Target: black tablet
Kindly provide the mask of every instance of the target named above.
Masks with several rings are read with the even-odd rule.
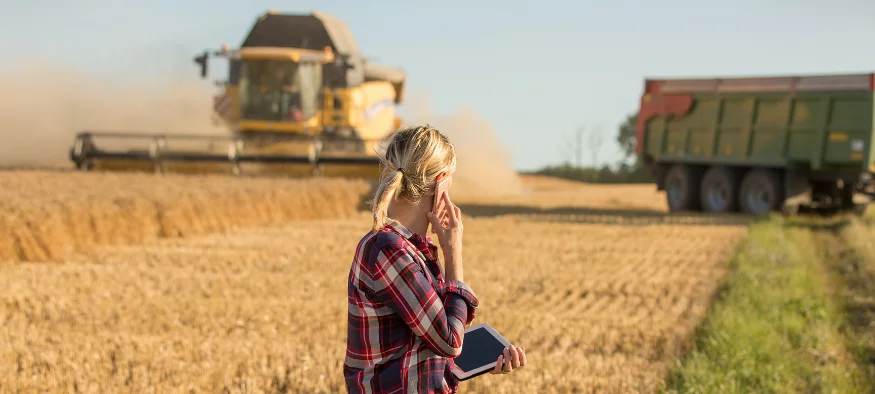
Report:
[[[505,348],[512,345],[493,328],[486,323],[482,323],[466,329],[463,339],[462,351],[460,355],[454,359],[454,365],[453,373],[459,380],[463,381],[487,373],[495,367],[497,358],[502,355]]]

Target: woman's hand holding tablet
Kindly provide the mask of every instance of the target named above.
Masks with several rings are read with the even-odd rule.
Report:
[[[484,323],[466,329],[463,339],[462,353],[454,359],[454,366],[453,373],[460,380],[466,380],[486,373],[497,374],[506,374],[515,369],[525,366],[527,362],[526,356],[523,348],[513,346],[491,326]]]

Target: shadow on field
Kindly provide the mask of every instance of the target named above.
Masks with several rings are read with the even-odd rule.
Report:
[[[784,225],[785,227],[794,228],[801,228],[816,231],[837,232],[852,224],[851,219],[847,218],[833,219],[825,219],[813,217],[811,218],[799,217],[801,218],[793,218],[787,221]]]
[[[460,204],[459,206],[464,214],[474,217],[491,217],[507,215],[524,216],[529,220],[535,221],[567,223],[607,224],[635,226],[643,226],[656,224],[729,226],[744,225],[750,224],[755,219],[749,216],[736,214],[673,213],[636,209],[610,209],[578,207],[539,208],[530,206],[512,205],[496,205]]]

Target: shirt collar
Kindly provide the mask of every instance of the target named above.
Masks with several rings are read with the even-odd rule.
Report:
[[[433,260],[436,255],[437,247],[433,244],[432,239],[428,236],[422,236],[413,232],[397,221],[387,217],[386,222],[387,226],[415,245],[426,257]]]

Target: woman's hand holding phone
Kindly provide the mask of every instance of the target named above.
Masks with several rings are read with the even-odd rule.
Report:
[[[437,181],[435,185],[434,192],[432,211],[443,225],[446,228],[449,224],[449,219],[444,196],[448,194],[448,189],[450,178],[446,178]],[[435,234],[434,227],[431,231]]]
[[[441,198],[435,206],[434,214],[437,216],[442,226],[445,228],[449,226],[450,214],[450,210],[448,210],[443,198]],[[433,226],[432,231],[433,234],[437,234],[435,229]]]
[[[427,216],[432,226],[432,230],[436,234],[444,256],[446,275],[448,280],[456,280],[463,281],[462,258],[462,244],[463,228],[460,209],[456,205],[451,202],[447,193],[442,193],[439,199],[441,207],[439,212],[444,212],[441,218],[433,212],[428,212]]]

